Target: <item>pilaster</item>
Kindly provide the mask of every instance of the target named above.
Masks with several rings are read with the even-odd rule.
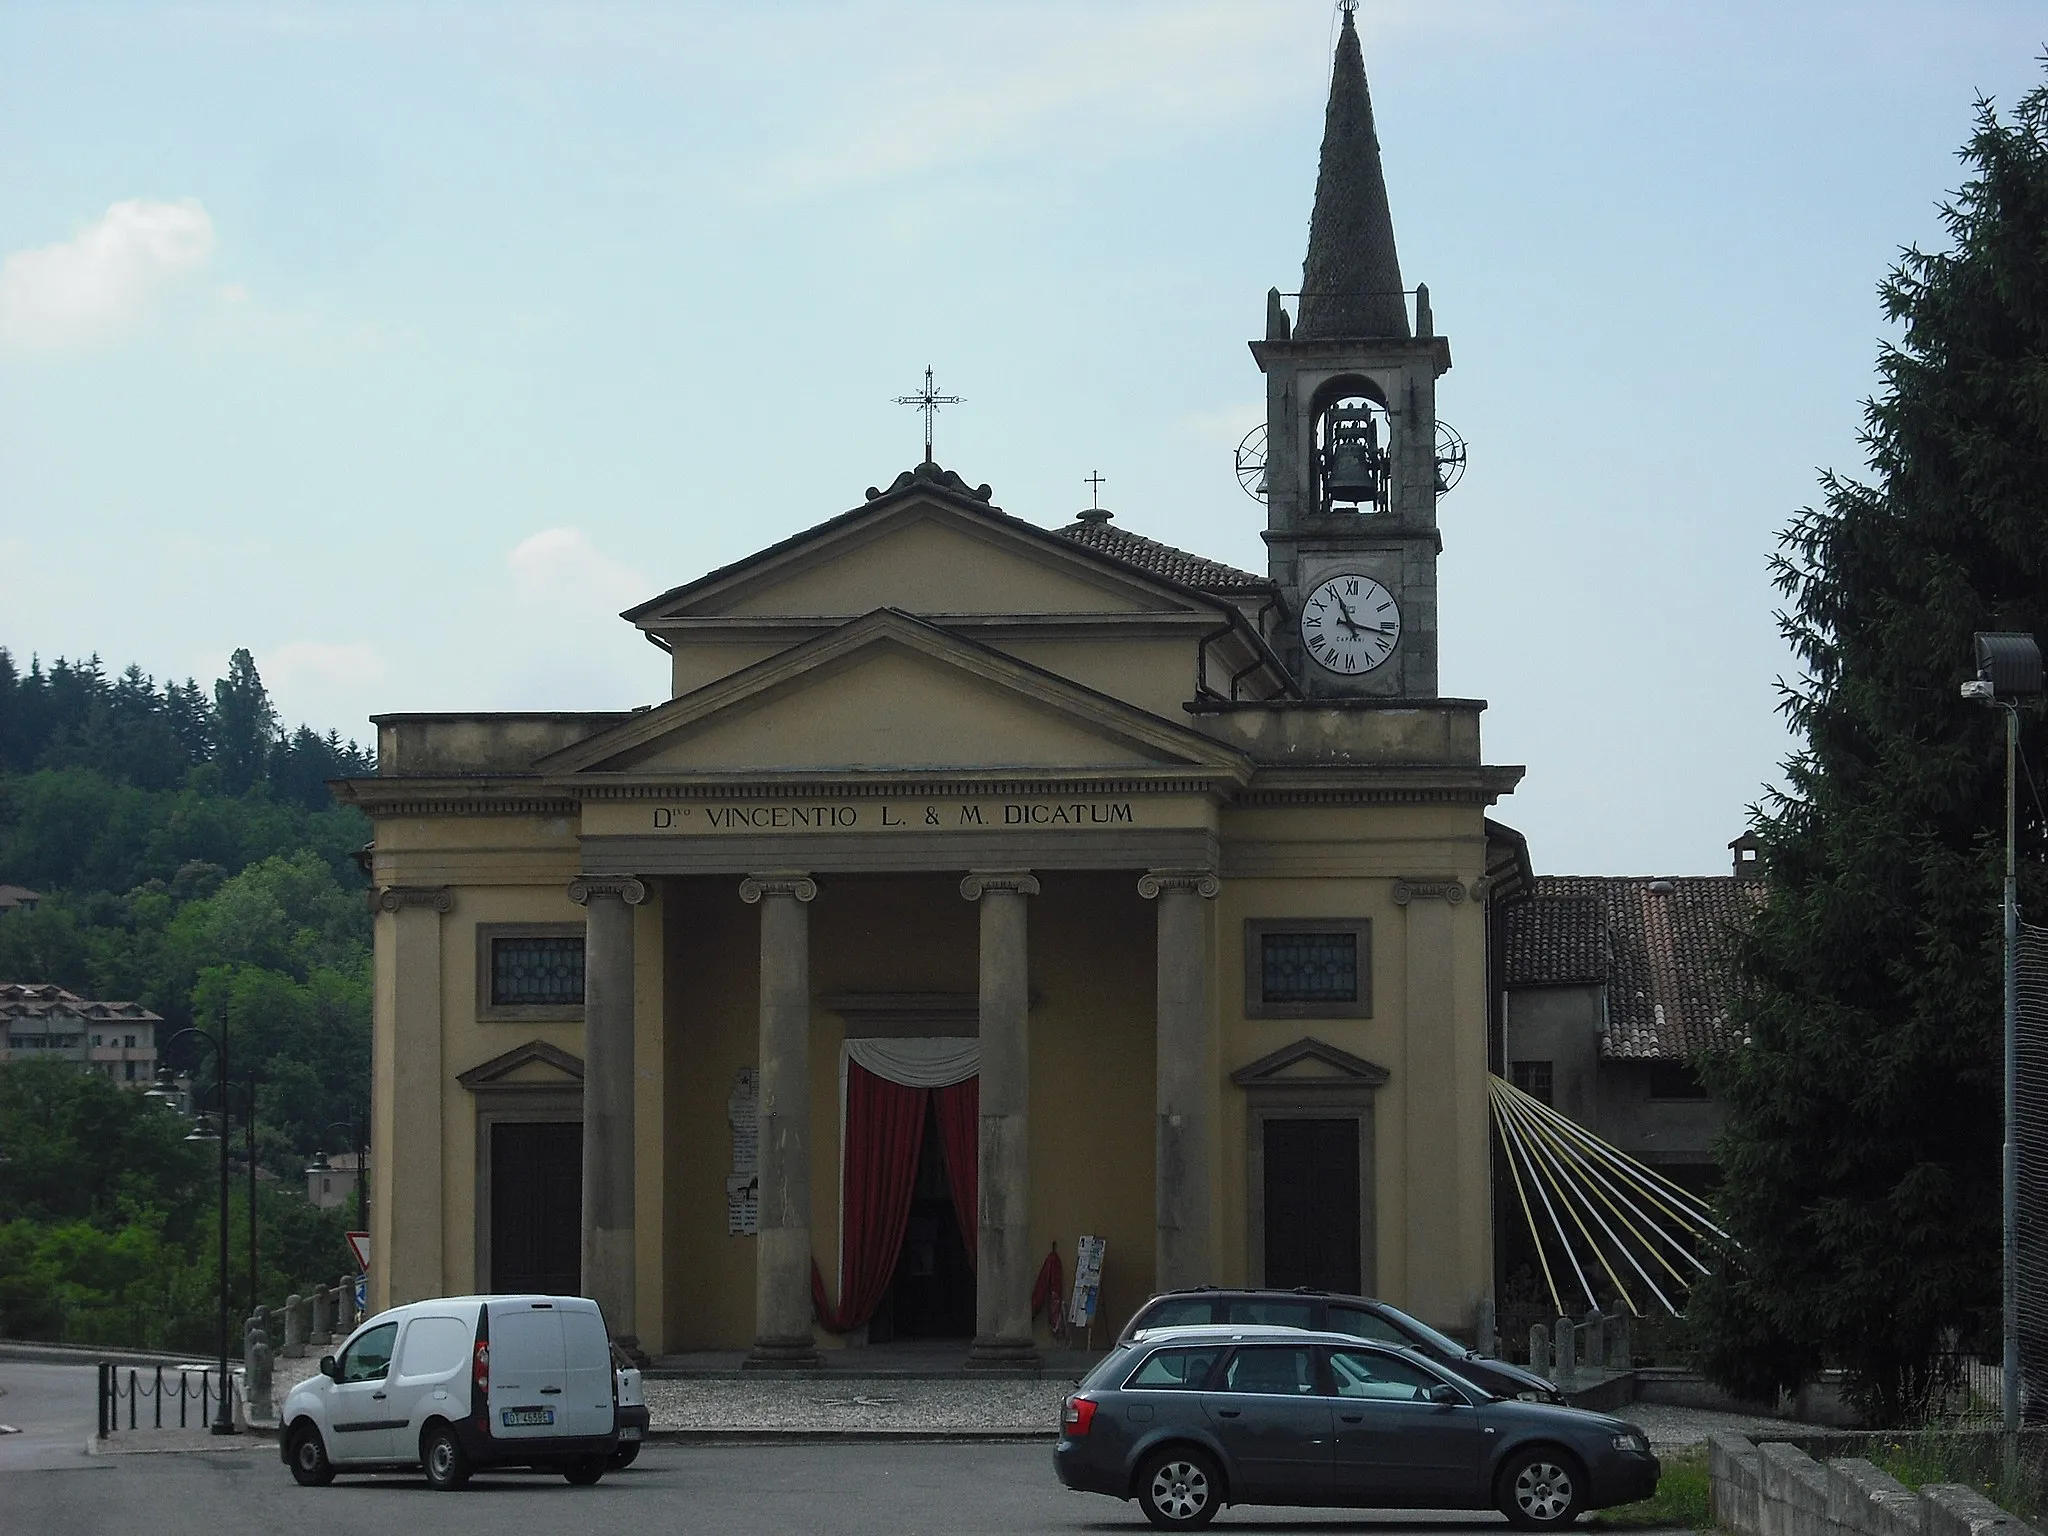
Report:
[[[1206,870],[1157,870],[1146,873],[1137,884],[1140,896],[1157,902],[1156,989],[1155,1289],[1166,1290],[1215,1283],[1211,1224],[1211,1169],[1214,1158],[1214,1076],[1211,1065],[1215,1024],[1210,982],[1213,959],[1212,901],[1221,890],[1218,876]]]
[[[579,875],[566,889],[570,899],[588,910],[585,945],[585,1021],[581,1265],[584,1294],[598,1302],[614,1337],[629,1349],[637,1349],[634,1068],[635,1000],[634,908],[646,899],[646,886],[635,877]]]

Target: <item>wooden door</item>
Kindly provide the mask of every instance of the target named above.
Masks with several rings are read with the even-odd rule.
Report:
[[[1265,1286],[1279,1288],[1302,1286],[1354,1294],[1361,1294],[1360,1169],[1359,1125],[1355,1119],[1274,1119],[1264,1121],[1264,1166]]]
[[[581,1122],[507,1122],[491,1126],[490,1283],[492,1292],[581,1295],[580,1253],[582,1128]]]

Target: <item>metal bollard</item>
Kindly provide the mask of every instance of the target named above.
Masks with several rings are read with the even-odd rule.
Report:
[[[109,1396],[113,1367],[110,1362],[101,1361],[98,1366],[98,1414],[97,1437],[104,1440],[109,1435]]]

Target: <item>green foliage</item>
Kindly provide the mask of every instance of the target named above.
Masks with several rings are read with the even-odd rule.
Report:
[[[1661,1476],[1652,1497],[1627,1505],[1610,1507],[1591,1516],[1587,1524],[1594,1530],[1675,1529],[1701,1531],[1714,1529],[1709,1510],[1710,1476],[1704,1447],[1688,1447],[1661,1458]]]
[[[313,1152],[339,1148],[368,1105],[371,924],[355,854],[371,836],[366,817],[332,803],[326,780],[373,771],[367,755],[331,734],[282,731],[250,654],[238,650],[210,697],[191,681],[160,690],[133,666],[110,684],[97,662],[33,664],[24,675],[0,649],[0,880],[41,890],[39,906],[0,915],[0,980],[55,983],[90,998],[137,1001],[165,1017],[158,1042],[190,1023],[227,1032],[231,1065],[230,1285],[238,1315],[249,1307],[247,1187],[243,1148],[250,1078],[256,1079],[259,1300],[333,1281],[349,1264],[341,1212],[318,1212],[303,1199],[302,1169]],[[219,1286],[218,1145],[186,1143],[187,1122],[133,1092],[54,1060],[0,1067],[0,1335],[208,1350],[215,1343]],[[202,1107],[220,1102],[210,1051],[180,1052]]]
[[[2021,1455],[2008,1461],[1998,1434],[1931,1430],[1873,1442],[1864,1452],[1866,1459],[1914,1491],[1933,1484],[1965,1484],[1983,1493],[2001,1508],[2027,1522],[2038,1522],[2048,1511],[2048,1453],[2037,1440],[2022,1445]]]
[[[1825,476],[1823,507],[1802,512],[1784,536],[1774,575],[1791,604],[1781,621],[1805,672],[1782,703],[1804,744],[1756,821],[1770,892],[1741,953],[1744,991],[1735,1012],[1746,1043],[1707,1063],[1711,1083],[1730,1106],[1719,1205],[1743,1251],[1693,1293],[1704,1367],[1739,1395],[1767,1398],[1836,1360],[1879,1423],[1910,1416],[1945,1330],[1968,1335],[1997,1309],[1999,1270],[2000,891],[2004,790],[2001,716],[1958,699],[1976,630],[2048,631],[2048,86],[2029,93],[2008,122],[1985,102],[1964,156],[1971,178],[1945,212],[1952,250],[1905,253],[1880,292],[1902,340],[1881,353],[1881,391],[1866,411],[1871,483]],[[2022,903],[2048,900],[2041,825],[2029,816],[2023,830]],[[2022,750],[2048,761],[2048,732],[2029,717]]]

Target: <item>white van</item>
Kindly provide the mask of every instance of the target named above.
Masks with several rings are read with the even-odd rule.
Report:
[[[587,1298],[536,1296],[462,1296],[414,1303],[385,1311],[359,1325],[336,1355],[322,1358],[319,1373],[291,1389],[280,1414],[280,1454],[300,1484],[314,1486],[330,1483],[337,1471],[421,1466],[434,1489],[459,1488],[477,1468],[510,1465],[560,1471],[574,1485],[596,1484],[620,1445],[620,1419],[610,1340],[598,1305]]]

